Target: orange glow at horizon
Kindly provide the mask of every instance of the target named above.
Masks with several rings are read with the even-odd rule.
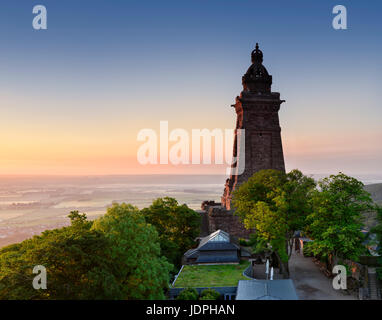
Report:
[[[159,121],[165,119],[169,122],[169,131],[178,128],[186,130],[191,135],[191,129],[234,129],[236,116],[232,108],[225,107],[221,101],[204,101],[205,105],[217,108],[222,111],[212,117],[201,117],[203,107],[198,100],[182,102],[182,110],[176,108],[180,101],[171,101],[171,108],[164,102],[155,102],[158,106],[155,110],[147,111],[153,101],[83,101],[63,100],[59,102],[49,100],[39,104],[40,110],[36,111],[36,102],[32,104],[24,97],[0,93],[0,115],[2,122],[0,129],[0,174],[96,175],[125,174],[226,174],[227,165],[140,165],[137,160],[137,151],[143,142],[137,141],[137,134],[141,129],[150,128],[156,131],[159,137]],[[324,130],[314,122],[301,124],[294,120],[292,112],[284,108],[280,114],[283,146],[287,171],[296,168],[309,172],[331,172],[341,170],[360,172],[381,173],[380,160],[382,156],[382,135],[378,127],[369,126],[368,130],[354,130],[351,126],[338,129],[333,125]],[[140,104],[140,111],[136,113],[124,112],[127,103],[130,107]],[[123,110],[119,113],[114,113],[112,108]],[[23,106],[23,113],[18,112],[19,106]],[[305,117],[314,119],[316,115]],[[319,124],[326,123],[321,118]],[[201,109],[195,110],[195,106]]]
[[[39,174],[62,175],[97,175],[122,174],[226,174],[227,165],[215,165],[212,157],[212,165],[156,164],[142,165],[138,162],[136,153],[142,143],[135,140],[136,134],[130,133],[128,142],[113,140],[111,142],[94,139],[62,139],[51,137],[44,139],[29,139],[25,141],[18,139],[1,143],[0,154],[0,174]],[[355,135],[351,137],[311,137],[283,137],[283,143],[286,166],[288,170],[296,168],[295,163],[301,164],[297,167],[313,172],[315,171],[309,167],[309,162],[313,159],[325,161],[326,158],[355,158],[360,154],[367,152],[373,154],[374,147],[382,138],[376,134],[372,139]],[[171,149],[171,142],[168,149]],[[213,156],[214,148],[211,152]]]

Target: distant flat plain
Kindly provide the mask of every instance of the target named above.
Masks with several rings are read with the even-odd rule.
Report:
[[[67,215],[74,210],[86,213],[89,219],[94,219],[105,213],[107,209],[114,202],[122,203],[123,202],[130,203],[140,208],[148,207],[155,198],[167,196],[176,198],[181,204],[185,203],[193,209],[200,209],[201,201],[210,200],[220,201],[220,197],[223,191],[226,176],[215,175],[125,175],[123,176],[0,176],[0,247],[26,239],[45,230],[68,225],[69,221]],[[366,184],[382,182],[382,176],[363,176],[358,178]],[[382,183],[379,187],[372,187],[371,191],[374,197],[382,202]],[[323,177],[316,175],[312,176],[317,179]]]

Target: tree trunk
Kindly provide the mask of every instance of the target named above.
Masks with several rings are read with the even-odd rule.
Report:
[[[287,262],[283,262],[281,259],[281,258],[277,252],[275,252],[277,258],[279,263],[280,270],[280,274],[282,274],[284,278],[285,279],[289,279],[290,275],[289,270],[289,264],[287,260]]]
[[[327,259],[328,261],[327,268],[330,273],[332,272],[334,266],[338,264],[338,255],[337,257],[336,252],[332,252],[334,253],[329,254]]]

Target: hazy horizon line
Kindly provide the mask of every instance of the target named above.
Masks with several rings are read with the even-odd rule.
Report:
[[[110,177],[133,176],[226,176],[230,176],[226,174],[219,174],[213,173],[209,174],[195,173],[194,174],[190,173],[161,173],[139,174],[130,174],[126,173],[116,174],[38,174],[32,173],[34,174],[0,174],[0,177]],[[335,173],[329,173],[331,172],[323,173],[311,173],[313,172],[305,173],[303,172],[304,175],[333,175],[337,174],[341,172],[347,175],[362,176],[382,176],[382,172],[376,173],[378,172],[372,173],[348,173],[341,171]]]

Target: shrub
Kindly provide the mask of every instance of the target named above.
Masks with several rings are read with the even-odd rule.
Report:
[[[250,238],[248,242],[248,245],[254,247],[252,246],[256,246],[257,245],[259,241],[258,239],[258,235],[255,234],[255,233],[251,233],[253,234],[250,234]]]
[[[201,292],[200,300],[218,300],[220,296],[220,293],[213,289],[206,289]]]
[[[253,247],[257,245],[258,243],[258,237],[255,233],[251,233],[253,234],[250,234],[249,239],[240,238],[239,240],[239,244],[243,246]]]
[[[198,300],[199,295],[196,289],[192,288],[189,288],[182,290],[176,299],[179,300]]]
[[[303,255],[306,257],[310,257],[314,256],[312,249],[313,249],[312,246],[312,242],[306,242],[303,247]]]
[[[249,246],[249,241],[245,240],[247,239],[241,238],[239,240],[239,244],[242,246]]]

